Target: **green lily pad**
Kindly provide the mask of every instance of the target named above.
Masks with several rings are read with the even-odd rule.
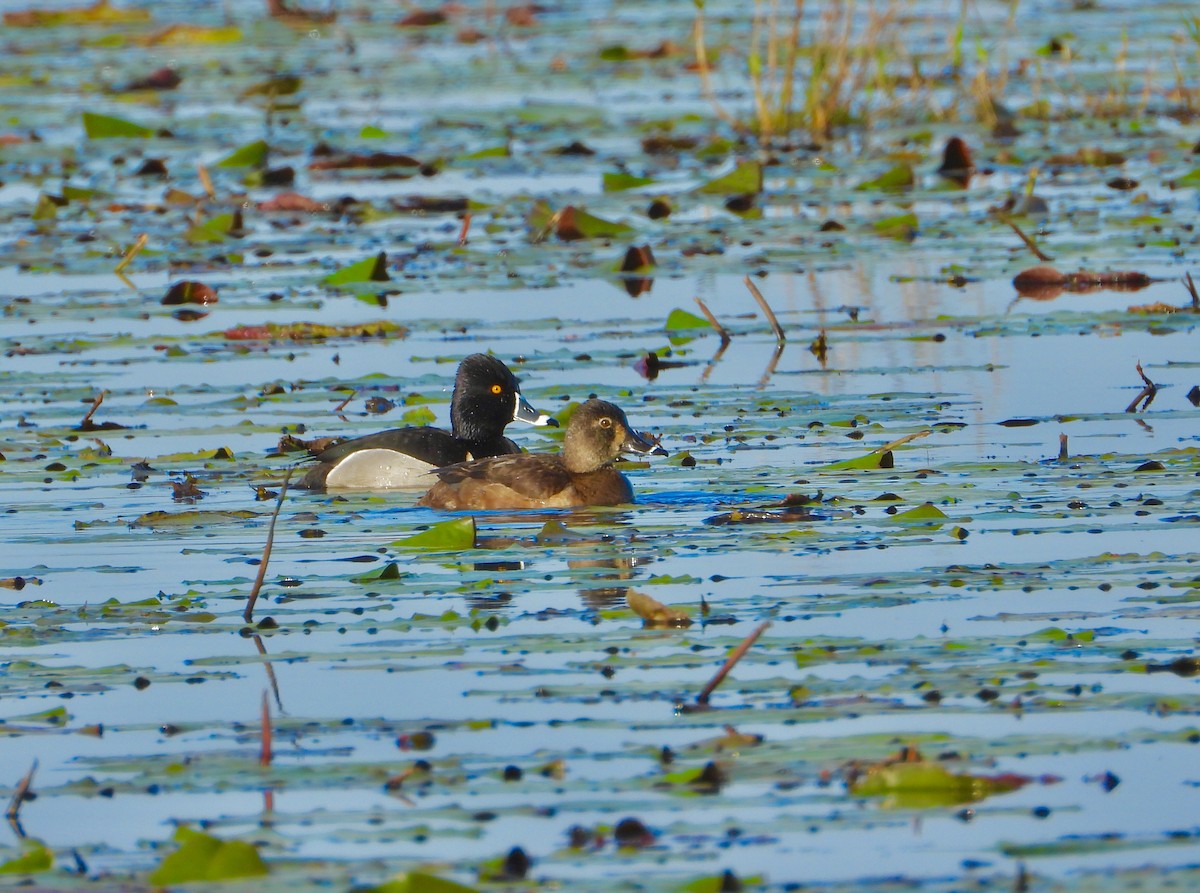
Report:
[[[216,164],[220,168],[258,168],[263,166],[267,160],[269,149],[268,145],[263,139],[241,146]]]
[[[473,517],[468,516],[439,523],[426,530],[392,543],[392,547],[406,550],[435,551],[455,551],[474,548],[476,539],[476,525]]]
[[[756,162],[744,162],[736,167],[732,172],[707,182],[698,187],[696,191],[703,194],[732,195],[739,195],[756,194],[762,191],[763,185],[763,171],[761,165]]]
[[[327,276],[322,280],[325,284],[333,286],[341,286],[372,282],[389,282],[391,278],[387,270],[387,257],[386,252],[382,251],[376,255],[362,260],[342,268]]]
[[[82,112],[82,120],[87,139],[121,138],[146,138],[155,136],[154,129],[124,119],[88,112]]]
[[[53,854],[41,841],[30,838],[22,841],[21,851],[20,855],[0,863],[0,874],[30,874],[47,871],[53,866]]]
[[[147,876],[150,883],[158,885],[178,884],[199,881],[216,881],[265,875],[270,872],[255,847],[245,841],[225,840],[181,825],[172,837],[181,846],[164,857],[159,866]]]

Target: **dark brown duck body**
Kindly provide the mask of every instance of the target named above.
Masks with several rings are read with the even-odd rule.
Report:
[[[489,509],[526,509],[629,504],[634,500],[630,482],[611,465],[625,451],[666,455],[664,450],[630,427],[624,413],[613,404],[591,399],[578,408],[567,425],[563,451],[557,455],[535,454],[506,455],[448,466],[435,472],[439,480],[416,504],[434,508],[454,510]]]

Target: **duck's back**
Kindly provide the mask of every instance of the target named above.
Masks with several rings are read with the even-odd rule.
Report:
[[[418,505],[450,510],[551,508],[593,505],[614,505],[632,502],[632,488],[623,475],[608,466],[588,473],[570,473],[559,455],[524,454],[500,456],[489,459],[463,463],[435,470],[439,480],[419,501]]]
[[[409,427],[380,432],[352,439],[326,449],[316,457],[318,462],[304,477],[301,485],[313,489],[418,489],[428,487],[431,480],[429,474],[433,469],[475,458],[519,452],[519,446],[502,436],[488,442],[470,443],[440,428],[426,427]]]

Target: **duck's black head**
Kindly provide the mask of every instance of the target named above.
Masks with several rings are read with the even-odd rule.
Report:
[[[451,412],[452,430],[455,436],[468,441],[479,442],[489,441],[501,437],[507,424],[512,421],[519,420],[535,425],[557,425],[549,416],[536,410],[522,397],[517,379],[501,360],[485,354],[474,354],[465,358],[458,368],[452,400]]]
[[[667,451],[630,426],[624,412],[612,403],[593,399],[579,406],[569,420],[564,441],[563,458],[569,470],[579,473],[594,471],[615,461],[624,451],[657,455],[668,455]]]

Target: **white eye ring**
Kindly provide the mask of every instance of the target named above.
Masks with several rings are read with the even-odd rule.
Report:
[[[613,424],[612,419],[607,417],[602,417],[599,421],[600,427],[605,428],[611,428]]]

